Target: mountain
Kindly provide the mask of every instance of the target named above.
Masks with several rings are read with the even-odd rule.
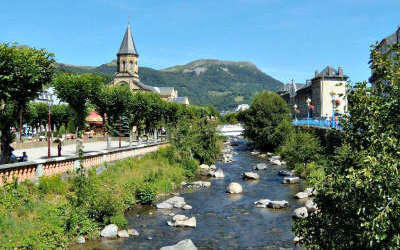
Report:
[[[250,103],[255,93],[265,90],[269,90],[276,91],[282,87],[283,83],[262,72],[253,64],[249,62],[238,62],[204,59],[200,59],[184,65],[180,65],[160,70],[144,67],[139,67],[139,73],[141,81],[145,84],[155,86],[171,86],[177,89],[180,96],[188,96],[191,103],[194,104],[204,105],[213,104],[218,110],[230,109],[242,103]],[[104,74],[111,78],[117,68],[116,59],[111,62],[97,67],[83,66],[77,66],[59,63],[56,67],[60,70],[65,70],[83,74],[87,72]]]

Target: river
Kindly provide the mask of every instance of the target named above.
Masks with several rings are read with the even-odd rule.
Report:
[[[225,179],[209,179],[212,183],[211,188],[191,191],[182,191],[180,195],[185,198],[186,203],[191,205],[194,209],[185,211],[180,209],[173,209],[173,213],[196,217],[197,223],[197,228],[174,228],[167,225],[166,221],[172,218],[168,215],[172,211],[161,211],[151,207],[146,207],[135,209],[126,215],[129,222],[129,228],[134,228],[139,231],[140,236],[123,239],[108,240],[104,239],[88,242],[80,246],[75,245],[72,249],[158,249],[163,246],[175,244],[183,239],[191,239],[199,249],[271,249],[296,248],[292,242],[294,235],[291,231],[292,223],[292,212],[295,208],[303,206],[304,201],[299,201],[294,198],[295,193],[302,191],[302,185],[298,184],[285,185],[281,184],[282,178],[276,174],[282,167],[270,165],[267,170],[258,171],[261,180],[255,181],[246,181],[241,179],[241,174],[246,171],[252,171],[252,167],[259,163],[268,161],[252,155],[243,144],[232,149],[237,152],[232,163],[217,162],[215,166],[223,168]],[[275,200],[289,200],[289,209],[276,210],[265,208],[256,208],[252,202],[264,198]],[[227,185],[232,181],[240,183],[243,187],[243,194],[230,195],[225,192]]]

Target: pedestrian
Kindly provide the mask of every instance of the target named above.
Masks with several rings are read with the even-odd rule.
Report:
[[[58,157],[61,157],[62,143],[60,139],[57,147],[58,151]]]

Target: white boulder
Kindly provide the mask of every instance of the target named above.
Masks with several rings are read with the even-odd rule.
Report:
[[[196,226],[196,218],[194,217],[188,218],[185,216],[186,219],[184,219],[183,218],[183,217],[176,218],[177,220],[175,221],[174,222],[168,221],[167,224],[171,226],[178,227],[190,227],[195,228]],[[183,219],[184,220],[179,220],[177,219]]]
[[[209,188],[211,186],[211,182],[203,181],[196,181],[189,184],[191,185],[195,188]]]
[[[244,174],[243,172],[243,177],[244,179],[257,180],[260,178],[258,174],[253,172],[245,172]]]
[[[170,204],[165,202],[161,202],[161,203],[156,204],[156,208],[159,209],[172,209],[173,207],[174,206]]]
[[[170,246],[165,246],[159,249],[162,250],[197,250],[197,248],[194,244],[190,239],[187,239],[183,240],[174,245]]]
[[[262,199],[255,202],[254,203],[257,207],[266,208],[271,208],[278,209],[287,208],[289,205],[288,201],[284,200],[280,201],[272,201],[268,199]]]
[[[128,238],[129,237],[129,233],[125,230],[120,230],[122,231],[119,231],[117,235],[119,236],[117,237],[124,238]]]
[[[305,192],[300,192],[296,194],[295,197],[295,198],[300,199],[304,199],[309,197],[309,194]]]
[[[172,221],[177,222],[175,221],[180,221],[187,220],[188,218],[187,216],[178,214],[178,215],[173,216]]]
[[[224,174],[223,170],[220,168],[219,168],[214,172],[213,176],[216,178],[223,178],[225,177]]]
[[[300,182],[300,178],[298,177],[284,177],[282,183],[285,184],[295,184]]]
[[[80,244],[84,244],[85,242],[85,237],[83,236],[78,236],[76,240],[77,243]]]
[[[254,167],[252,168],[255,170],[263,170],[267,168],[267,164],[263,163],[259,163]]]
[[[106,226],[105,226],[103,230],[102,229],[100,233],[101,237],[111,238],[112,237],[116,237],[118,233],[118,226],[114,224],[110,224]]]
[[[239,183],[233,182],[232,183],[231,182],[227,188],[227,192],[231,194],[238,194],[243,192],[243,188],[242,187]]]
[[[135,236],[139,236],[140,235],[139,232],[135,229],[128,229],[127,231],[129,235]]]
[[[316,203],[312,200],[307,200],[306,204],[305,202],[305,206],[306,208],[308,213],[312,213],[318,210]]]
[[[187,210],[193,209],[191,208],[193,207],[187,204],[183,206],[182,209]]]
[[[304,219],[302,218],[307,218],[308,216],[308,212],[306,207],[302,207],[295,209],[293,212],[293,217],[295,218]]]

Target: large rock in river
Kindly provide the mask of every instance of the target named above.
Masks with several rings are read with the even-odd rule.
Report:
[[[295,197],[295,198],[300,199],[304,199],[309,197],[309,193],[304,192],[300,192],[296,194]]]
[[[212,177],[219,178],[223,178],[225,177],[224,174],[223,170],[221,168],[217,168],[219,169],[214,172],[210,172],[210,174]]]
[[[211,182],[203,181],[196,181],[189,184],[195,188],[209,188],[211,186]]]
[[[197,248],[194,244],[190,239],[185,239],[187,240],[183,240],[174,245],[170,246],[166,246],[159,249],[161,250],[197,250]]]
[[[254,167],[252,168],[255,170],[263,170],[267,168],[267,164],[263,163],[259,163]]]
[[[255,202],[254,203],[257,207],[261,207],[264,208],[268,207],[269,208],[280,209],[288,207],[289,204],[288,201],[284,200],[280,201],[272,201],[268,199],[262,199]]]
[[[312,213],[318,210],[316,203],[312,200],[307,200],[306,204],[305,202],[305,206],[306,208],[308,213]]]
[[[283,181],[281,182],[284,184],[295,184],[300,182],[300,178],[298,177],[284,177]]]
[[[246,172],[244,173],[243,174],[243,178],[245,179],[254,180],[258,180],[260,178],[258,174],[253,172]]]
[[[243,192],[242,186],[239,183],[233,182],[232,183],[231,182],[227,188],[227,192],[231,194],[238,194]]]
[[[192,218],[181,220],[176,220],[176,221],[172,223],[168,223],[169,225],[177,227],[190,227],[195,228],[196,226],[196,218],[194,217],[190,217]]]
[[[308,212],[306,207],[301,207],[296,209],[295,209],[293,213],[293,217],[295,218],[304,219],[302,218],[307,218],[308,216]]]
[[[116,237],[118,233],[118,226],[114,224],[110,224],[106,226],[105,226],[103,230],[100,233],[101,237],[112,238],[112,237]]]
[[[280,170],[278,173],[279,176],[292,176],[294,175],[290,172],[286,170]]]

